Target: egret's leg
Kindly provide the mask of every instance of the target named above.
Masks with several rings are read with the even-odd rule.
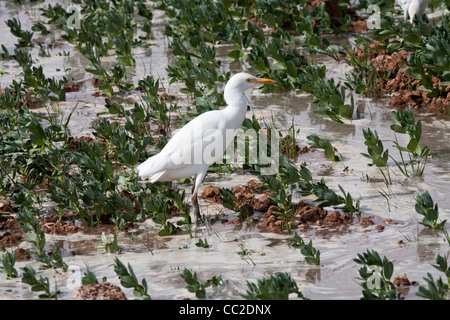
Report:
[[[197,223],[202,220],[201,219],[200,211],[199,206],[197,192],[198,194],[198,188],[199,186],[202,182],[206,174],[206,170],[205,172],[202,172],[198,173],[194,179],[194,183],[193,185],[191,202],[194,208],[194,212],[196,220],[196,224]]]
[[[191,200],[192,204],[194,208],[194,212],[197,224],[201,219],[201,217],[199,207],[197,193],[197,189],[193,194]]]

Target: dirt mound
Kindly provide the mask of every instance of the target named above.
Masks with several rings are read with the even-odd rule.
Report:
[[[201,196],[204,199],[215,202],[220,203],[222,203],[222,197],[219,192],[221,188],[216,186],[206,186],[203,190]]]
[[[393,284],[396,286],[402,287],[403,286],[410,286],[411,284],[406,274],[407,273],[405,273],[395,276],[394,281],[393,279]]]
[[[25,249],[21,248],[17,248],[15,251],[16,255],[16,260],[17,262],[30,260],[31,258],[31,257],[27,252]]]
[[[65,83],[64,86],[64,91],[67,92],[77,92],[79,90],[79,86],[78,83],[68,82],[70,83]]]
[[[338,227],[344,224],[350,223],[354,220],[351,216],[335,211],[329,212],[318,206],[310,207],[312,206],[302,201],[293,205],[294,215],[291,221],[286,221],[286,217],[283,214],[284,210],[276,206],[271,206],[264,216],[264,220],[261,224],[264,228],[270,232],[282,232],[289,223],[292,228],[308,229],[310,225],[321,226]]]
[[[23,239],[23,232],[19,229],[12,229],[12,230],[5,232],[0,238],[0,242],[3,246],[7,247],[14,246],[18,245]]]
[[[411,108],[420,109],[425,109],[428,111],[446,113],[450,104],[450,85],[444,87],[444,96],[438,97],[428,97],[425,91],[419,90],[420,84],[419,80],[410,77],[407,72],[409,68],[407,65],[407,59],[412,53],[404,50],[396,52],[390,53],[380,47],[381,42],[373,41],[369,46],[360,48],[355,51],[357,58],[363,61],[367,58],[372,63],[380,76],[378,80],[379,89],[382,93],[391,94],[390,101],[390,107],[398,109],[407,109]],[[434,86],[439,85],[440,80],[434,76],[432,80]]]
[[[263,184],[255,180],[251,180],[245,185],[236,187],[231,190],[236,198],[236,203],[239,208],[246,207],[247,211],[250,215],[255,211],[265,213],[260,225],[266,230],[279,233],[286,229],[286,226],[290,223],[292,228],[301,228],[306,229],[311,225],[321,226],[324,225],[332,227],[338,227],[344,224],[350,223],[354,220],[351,216],[335,211],[328,212],[324,209],[317,206],[312,207],[308,204],[302,201],[293,205],[294,217],[291,221],[286,221],[286,217],[283,215],[284,210],[280,208],[269,198],[275,194],[267,191],[258,191],[258,187]],[[220,194],[220,187],[214,186],[208,186],[203,189],[202,198],[222,204],[222,198]],[[240,219],[234,219],[230,221],[225,221],[225,223],[232,224],[240,223]],[[252,219],[252,224],[259,221],[256,219]],[[260,196],[256,196],[259,192]]]
[[[119,287],[112,284],[108,282],[104,282],[99,284],[83,286],[75,289],[73,294],[75,300],[127,300],[126,296]]]
[[[22,241],[23,237],[23,232],[19,228],[13,216],[5,215],[0,215],[0,231],[4,232],[0,237],[0,244],[6,247],[18,245]]]
[[[62,235],[75,233],[80,231],[80,228],[78,226],[74,225],[69,222],[73,215],[66,214],[62,214],[61,217],[56,214],[51,214],[40,221],[41,228],[44,233],[51,234],[57,234]]]
[[[263,184],[255,180],[250,180],[247,184],[230,189],[236,198],[236,203],[237,207],[242,209],[245,207],[248,213],[251,214],[255,211],[262,212],[266,212],[270,206],[274,204],[269,198],[274,195],[272,192],[264,191],[260,191],[256,189]],[[222,196],[220,195],[220,191],[222,188],[215,186],[206,186],[203,190],[201,196],[203,199],[219,203],[222,203]],[[258,193],[261,195],[257,197]]]

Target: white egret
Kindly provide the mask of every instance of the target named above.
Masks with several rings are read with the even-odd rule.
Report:
[[[275,83],[275,80],[258,78],[246,73],[239,73],[231,77],[224,88],[224,98],[228,106],[222,110],[215,110],[204,113],[196,117],[175,133],[163,149],[158,154],[151,157],[136,168],[141,178],[147,179],[152,183],[159,181],[173,181],[194,176],[191,201],[194,207],[196,219],[200,221],[200,213],[197,196],[198,188],[206,175],[209,166],[221,158],[228,146],[233,140],[245,117],[247,110],[247,100],[245,92],[259,85]]]
[[[399,4],[402,8],[404,12],[404,15],[405,21],[409,18],[410,23],[413,24],[413,19],[416,14],[420,15],[425,11],[429,4],[430,4],[431,0],[399,0]]]

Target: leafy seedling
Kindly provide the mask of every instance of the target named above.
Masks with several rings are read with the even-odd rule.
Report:
[[[257,281],[257,283],[252,283],[247,280],[247,286],[248,288],[245,294],[241,294],[242,297],[248,300],[289,300],[289,295],[293,293],[303,300],[308,300],[298,288],[297,284],[293,278],[287,273],[283,273],[279,272],[274,274],[268,279],[264,278]]]
[[[126,288],[133,288],[133,294],[138,297],[142,298],[144,300],[152,300],[148,292],[148,287],[147,283],[145,279],[142,280],[142,284],[139,284],[137,277],[136,277],[130,264],[128,262],[128,270],[125,266],[116,256],[115,261],[114,270],[120,279],[120,284]]]
[[[294,238],[290,239],[292,247],[299,249],[304,257],[305,257],[306,262],[311,265],[320,265],[320,251],[315,249],[313,245],[311,240],[308,244],[305,244],[304,240],[295,232]]]
[[[197,277],[197,272],[192,273],[192,270],[185,268],[179,276],[184,279],[187,284],[186,288],[189,292],[194,293],[197,298],[202,299],[206,299],[206,288],[210,286],[220,286],[225,284],[222,279],[221,275],[217,276],[214,276],[206,281],[200,283]]]
[[[41,275],[38,280],[36,277],[36,271],[30,266],[28,265],[20,269],[24,272],[22,278],[22,282],[28,284],[32,286],[32,291],[41,291],[45,292],[41,294],[40,293],[39,298],[55,298],[55,300],[60,292],[58,289],[56,292],[51,292],[49,279],[47,277],[43,278]]]
[[[391,300],[398,299],[399,296],[394,285],[390,280],[393,274],[394,264],[385,257],[381,259],[378,253],[374,250],[367,250],[366,252],[357,255],[358,259],[352,259],[357,263],[363,265],[363,267],[359,269],[360,280],[364,280],[361,284],[363,289],[362,293],[363,295],[362,300],[384,300],[388,299]]]
[[[329,140],[320,138],[316,135],[311,135],[307,137],[307,142],[310,146],[312,148],[316,148],[323,149],[325,157],[333,161],[342,161],[342,156],[337,156],[335,153],[336,149],[332,146]]]
[[[17,271],[14,267],[16,260],[16,255],[15,251],[10,252],[6,251],[1,255],[0,260],[1,264],[0,268],[0,272],[2,272],[6,274],[8,278],[16,278],[18,275]]]

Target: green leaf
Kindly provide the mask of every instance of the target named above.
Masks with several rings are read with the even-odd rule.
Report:
[[[344,105],[339,108],[339,115],[345,118],[350,119],[352,118],[353,114],[353,106],[346,104],[348,105]]]
[[[238,49],[234,49],[236,50],[231,50],[228,54],[228,56],[236,60],[237,60],[241,58],[241,51]]]

